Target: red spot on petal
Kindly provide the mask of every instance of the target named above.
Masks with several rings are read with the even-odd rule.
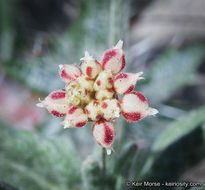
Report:
[[[52,110],[51,113],[53,115],[56,117],[63,117],[67,114],[64,113],[61,113],[55,110]]]
[[[92,69],[93,71],[92,67],[88,66],[86,69],[86,75],[91,78],[92,78]]]
[[[105,109],[108,107],[108,104],[105,102],[103,102],[101,106],[104,110]]]
[[[112,86],[113,84],[113,80],[110,76],[108,79],[108,81]]]
[[[112,144],[114,138],[113,129],[112,131],[106,122],[104,124],[104,143],[109,145]]]
[[[79,108],[77,107],[72,107],[68,112],[68,114],[72,114]]]
[[[123,103],[123,99],[122,98],[119,102],[121,105]]]
[[[117,52],[117,50],[115,49],[111,50],[109,50],[104,53],[102,61],[102,66],[104,70],[105,68],[105,66],[110,59],[112,59],[112,57],[116,56]]]
[[[99,80],[98,79],[96,83],[99,87],[101,85],[101,81]]]
[[[125,94],[130,92],[134,89],[134,85],[130,85],[128,89],[122,94]]]
[[[136,122],[140,120],[141,119],[142,119],[141,113],[137,112],[128,112],[130,113],[126,112],[122,112],[122,116],[127,120],[131,122]]]
[[[131,92],[128,94],[134,94],[143,102],[147,102],[147,101],[143,94],[142,94],[138,92]]]
[[[127,78],[129,76],[125,73],[121,73],[115,77],[115,80]]]
[[[88,121],[85,121],[81,122],[76,123],[76,125],[75,126],[79,128],[85,126],[87,122]]]
[[[65,98],[65,92],[61,91],[56,91],[58,92],[53,92],[51,95],[51,99],[56,100],[60,99]]]

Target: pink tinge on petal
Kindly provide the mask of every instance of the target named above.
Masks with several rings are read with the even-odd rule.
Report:
[[[65,98],[65,91],[61,90],[57,90],[55,91],[50,93],[44,100],[37,104],[37,106],[46,108],[50,113],[56,117],[64,117],[66,115],[67,111],[68,110],[70,106],[67,102]]]
[[[125,56],[123,52],[122,58],[120,59],[122,59],[122,63],[121,68],[119,72],[123,70],[126,64],[125,57]]]
[[[144,72],[140,72],[138,73],[121,73],[117,75],[114,79],[114,88],[117,93],[121,94],[125,94],[131,92],[134,88],[138,80],[144,79],[142,78],[144,77],[140,77],[143,73]]]
[[[50,94],[51,99],[56,100],[60,99],[65,98],[65,93],[66,95],[65,91],[54,91],[54,92]]]
[[[104,53],[102,61],[102,68],[105,69],[105,67],[108,61],[114,57],[115,55],[116,57],[117,51],[116,49],[112,50],[109,50]]]
[[[130,85],[126,91],[125,90],[124,94],[131,92],[134,88],[134,85]]]
[[[134,94],[143,102],[147,102],[147,101],[144,95],[139,92],[133,91],[135,92],[130,92],[130,94]]]
[[[84,122],[79,122],[75,124],[77,128],[78,128],[82,127],[86,125],[87,121],[82,121]]]
[[[69,75],[64,68],[61,72],[61,77],[64,79],[71,80],[75,79]]]
[[[92,76],[92,69],[93,71],[92,67],[88,66],[86,69],[86,72],[87,76],[91,78]]]
[[[59,73],[61,77],[64,82],[69,83],[70,81],[74,81],[75,80],[80,76],[82,75],[82,72],[80,68],[75,65],[64,65],[60,67]]]
[[[104,126],[104,143],[108,145],[112,144],[114,137],[114,132],[113,131],[105,121]]]
[[[102,57],[101,63],[103,70],[111,71],[114,75],[118,73],[124,68],[126,63],[125,64],[125,59],[124,52],[122,50],[122,41],[121,41],[112,49],[108,49],[110,50],[105,51]]]
[[[61,113],[55,110],[52,110],[51,113],[53,116],[58,117],[65,117],[66,114],[65,113]]]
[[[149,115],[154,115],[158,113],[158,112],[156,109],[152,108],[150,108],[144,95],[139,92],[137,92],[133,91],[135,92],[130,92],[124,95],[124,97],[120,101],[120,105],[122,112],[122,116],[127,120],[131,122],[136,122],[148,116]]]
[[[136,122],[143,118],[147,116],[147,111],[149,108],[149,107],[146,101],[144,100],[146,100],[143,95],[140,94],[142,93],[135,92],[132,92],[125,94],[121,101],[120,100],[120,104],[122,112],[122,116],[127,120],[131,122]]]
[[[101,106],[104,110],[105,109],[108,107],[108,104],[105,102],[103,102]]]
[[[87,114],[85,113],[83,109],[79,107],[73,106],[73,107],[69,109],[66,116],[64,121],[62,123],[64,126],[64,128],[76,127],[79,128],[85,126],[88,120]]]
[[[115,134],[115,124],[111,122],[109,122],[104,119],[101,119],[95,123],[92,127],[92,133],[95,139],[99,145],[109,149],[111,148],[114,140]]]
[[[122,112],[122,116],[127,120],[131,122],[136,122],[140,120],[141,118],[142,120],[141,113],[137,112],[129,112],[131,113]]]
[[[72,108],[68,110],[68,114],[72,114],[79,108],[77,107],[72,107]]]
[[[115,81],[121,79],[123,79],[128,78],[128,74],[124,73],[121,73],[119,74],[115,77]]]

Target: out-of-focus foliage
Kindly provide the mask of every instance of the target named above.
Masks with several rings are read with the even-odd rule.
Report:
[[[111,2],[107,0],[102,2],[94,0],[90,0],[81,4],[79,17],[73,25],[63,34],[59,36],[52,34],[49,35],[49,39],[54,47],[54,51],[50,52],[44,52],[44,56],[36,56],[31,54],[22,60],[22,58],[18,59],[12,57],[12,55],[6,59],[4,59],[4,63],[3,68],[8,75],[13,77],[16,79],[21,81],[32,89],[35,90],[47,93],[61,86],[63,89],[63,83],[59,79],[58,72],[57,72],[59,64],[80,64],[80,58],[84,56],[85,50],[89,50],[90,54],[98,57],[109,44],[109,39],[107,38],[112,38],[113,34],[118,39],[122,37],[127,26],[123,21],[127,18],[125,12],[121,15],[122,19],[117,19],[115,18],[119,11],[117,5],[120,5],[116,1]],[[114,11],[116,12],[112,17],[114,24],[121,28],[119,32],[110,22],[110,11],[109,6],[112,6]],[[119,8],[126,9],[126,3],[121,3],[122,7]],[[44,37],[40,37],[40,41],[42,41]],[[40,47],[42,44],[39,44]]]
[[[194,84],[196,80],[196,72],[198,68],[204,57],[205,47],[200,45],[196,46],[194,45],[182,50],[170,49],[166,50],[152,66],[147,74],[148,78],[150,80],[149,84],[142,88],[142,92],[148,96],[150,94],[152,95],[151,102],[152,104],[156,105],[166,100],[172,96],[174,92],[180,88],[182,88],[187,85]]]
[[[80,161],[76,153],[69,144],[68,140],[58,138],[52,139],[37,134],[33,134],[29,132],[25,131],[18,131],[8,126],[1,122],[0,127],[1,132],[0,135],[0,149],[1,153],[0,158],[0,179],[7,182],[12,184],[18,187],[22,187],[25,189],[34,189],[32,190],[41,189],[60,190],[76,187],[81,180],[80,173],[80,169],[79,165]]]

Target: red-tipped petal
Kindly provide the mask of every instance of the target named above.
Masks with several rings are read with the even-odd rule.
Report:
[[[132,73],[121,73],[116,76],[114,80],[114,87],[116,92],[120,94],[125,94],[131,92],[134,88],[138,80],[143,79],[143,77],[139,77],[144,73],[141,72],[139,73],[134,74]]]
[[[80,76],[82,75],[82,71],[81,70],[78,66],[74,65],[59,65],[59,72],[61,79],[66,83],[70,83],[68,82],[74,81]]]
[[[109,150],[111,150],[113,142],[114,142],[115,135],[116,131],[116,127],[115,123],[106,121],[105,119],[102,119],[98,121],[92,126],[92,132],[93,136],[99,145],[108,149]]]
[[[155,109],[150,107],[149,106],[145,97],[141,93],[137,92],[131,92],[126,94],[125,94],[121,101],[120,100],[120,104],[122,112],[122,116],[127,120],[131,122],[136,122],[144,118],[149,115],[154,115],[158,113],[159,112]]]
[[[66,100],[65,98],[66,92],[62,90],[58,90],[51,93],[42,101],[38,104],[36,105],[39,107],[45,107],[53,116],[58,117],[64,117],[66,115],[68,108],[69,110],[69,105]]]
[[[125,66],[125,60],[124,53],[122,49],[123,42],[120,40],[117,44],[113,49],[110,49],[104,52],[101,63],[103,70],[111,71],[114,75],[120,72]]]

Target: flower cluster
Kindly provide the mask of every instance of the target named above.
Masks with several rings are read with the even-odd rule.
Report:
[[[116,46],[106,51],[105,50],[100,63],[86,52],[84,57],[80,60],[82,61],[81,68],[75,65],[59,65],[59,73],[62,80],[66,83],[65,90],[57,90],[51,93],[42,101],[37,105],[40,107],[44,107],[53,115],[57,117],[66,117],[62,123],[65,128],[75,127],[78,128],[85,126],[87,122],[95,122],[92,128],[92,134],[99,145],[106,148],[109,155],[111,151],[116,132],[116,126],[115,121],[121,114],[128,122],[136,122],[144,118],[149,115],[154,115],[158,113],[156,109],[149,107],[146,98],[140,93],[133,90],[138,80],[143,79],[141,72],[135,74],[129,73],[120,73],[125,66],[125,57],[122,48],[123,42],[119,41]],[[118,98],[118,94],[124,95],[120,101]]]

